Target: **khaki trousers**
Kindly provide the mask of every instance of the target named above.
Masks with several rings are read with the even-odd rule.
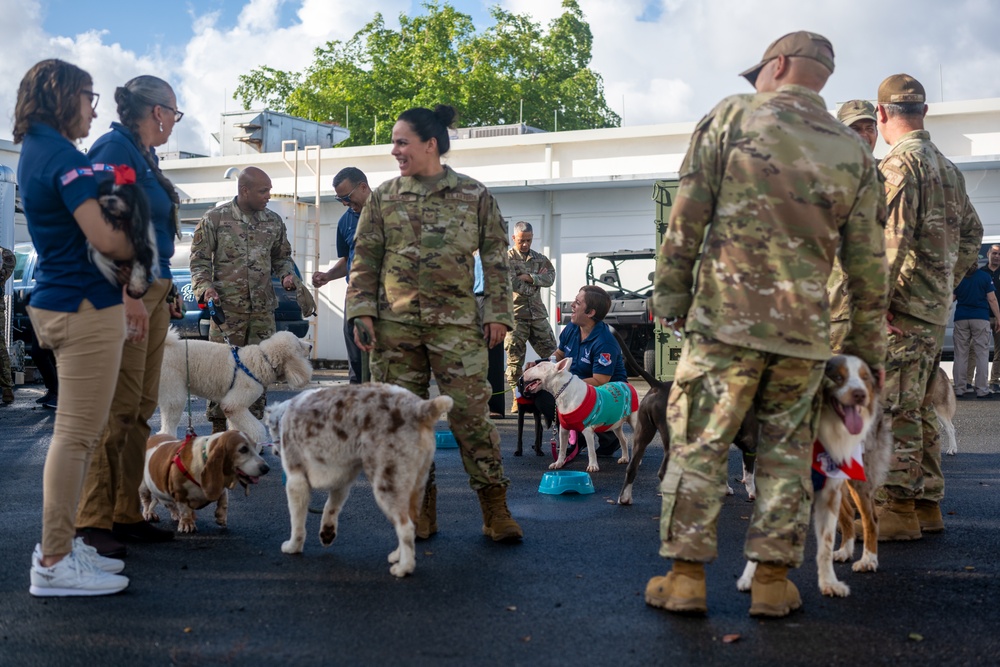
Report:
[[[160,374],[165,338],[170,322],[166,299],[171,283],[168,279],[158,279],[142,299],[149,315],[149,333],[142,342],[124,342],[121,363],[108,420],[99,443],[93,454],[77,512],[76,527],[112,528],[114,523],[135,523],[143,520],[138,490],[143,478],[146,445],[150,432],[148,421],[157,406]]]
[[[43,500],[42,553],[46,556],[56,556],[70,553],[75,532],[74,518],[92,452],[98,443],[107,421],[119,368],[125,336],[124,309],[122,305],[97,310],[85,299],[75,314],[27,307],[38,340],[43,347],[53,350],[56,360],[60,393],[52,438],[46,458],[43,476]]]

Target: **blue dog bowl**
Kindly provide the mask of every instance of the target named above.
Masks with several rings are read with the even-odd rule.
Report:
[[[572,471],[561,470],[544,472],[538,491],[543,494],[556,495],[571,492],[583,495],[592,494],[595,490],[589,473],[582,471]]]
[[[445,449],[458,448],[458,444],[452,432],[450,431],[438,431],[436,434],[436,447],[439,449]]]

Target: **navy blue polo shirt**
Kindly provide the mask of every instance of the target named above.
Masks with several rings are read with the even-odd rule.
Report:
[[[36,308],[60,312],[76,312],[85,298],[98,310],[122,303],[122,289],[105,279],[89,259],[85,235],[73,216],[73,212],[88,199],[97,199],[97,187],[91,163],[72,143],[47,124],[35,123],[29,129],[24,139],[17,170],[17,177],[29,233],[38,255],[38,265],[35,272],[36,283],[31,298],[31,305]]]
[[[113,177],[109,171],[106,176],[102,175],[101,165],[129,165],[136,172],[136,182],[146,194],[151,208],[151,219],[154,229],[159,259],[158,278],[170,278],[170,259],[174,253],[175,226],[172,216],[173,204],[165,189],[158,182],[152,169],[142,155],[134,141],[132,132],[119,123],[115,122],[111,124],[111,130],[96,140],[88,153],[89,158],[95,167],[97,178]],[[154,163],[158,164],[158,159],[153,148],[150,148]]]
[[[628,382],[620,346],[610,328],[604,321],[596,323],[586,340],[580,341],[580,328],[575,324],[571,323],[564,328],[560,335],[559,348],[566,357],[572,357],[573,361],[570,368],[571,373],[583,379],[591,378],[595,374],[610,375],[613,382]]]
[[[336,238],[338,258],[347,257],[347,262],[346,266],[347,274],[345,278],[349,283],[349,277],[354,254],[356,230],[360,216],[348,207],[347,211],[343,214],[338,223]]]
[[[990,275],[982,271],[976,271],[971,275],[964,278],[954,290],[957,303],[954,316],[955,321],[980,319],[978,320],[988,320],[990,316],[989,304],[987,294],[995,292],[993,281]]]

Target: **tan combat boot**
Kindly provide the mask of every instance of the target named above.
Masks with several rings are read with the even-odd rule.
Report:
[[[918,499],[915,502],[915,512],[919,523],[920,529],[924,533],[938,533],[944,530],[943,517],[938,502],[928,500]]]
[[[707,613],[706,586],[704,567],[703,563],[675,560],[671,571],[665,576],[652,577],[647,584],[645,592],[645,600],[648,605],[674,612],[685,613]]]
[[[922,538],[920,523],[915,510],[915,503],[914,499],[904,500],[890,499],[886,505],[877,508],[879,535],[879,542],[892,541],[903,541],[916,540]]]
[[[801,607],[801,600],[800,595],[794,583],[787,579],[788,566],[784,566],[760,562],[757,566],[751,585],[751,606],[749,612],[751,616],[782,617]]]
[[[506,487],[496,485],[477,490],[483,516],[483,534],[488,536],[495,541],[511,541],[520,540],[523,536],[523,531],[511,516],[506,503]]]
[[[438,528],[436,518],[436,498],[437,494],[436,485],[432,482],[426,487],[419,516],[416,523],[416,538],[421,540],[426,539],[438,532]]]

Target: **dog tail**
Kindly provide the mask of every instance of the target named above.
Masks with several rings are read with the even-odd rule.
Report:
[[[418,420],[426,425],[432,426],[440,418],[447,415],[448,411],[452,408],[454,402],[452,398],[443,394],[433,399],[422,402],[418,409]]]
[[[612,328],[612,331],[620,346],[624,359],[626,365],[629,371],[642,377],[651,387],[655,387],[661,389],[667,389],[669,385],[656,379],[645,370],[642,365],[637,362],[631,354],[629,350],[626,342],[618,331]]]

